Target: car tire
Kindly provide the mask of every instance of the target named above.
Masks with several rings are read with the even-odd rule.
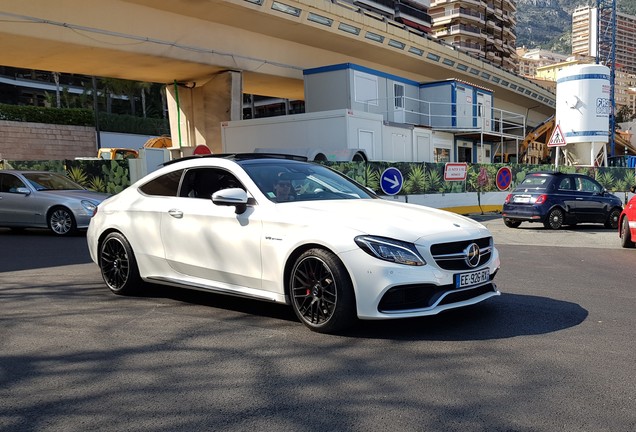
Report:
[[[621,226],[620,239],[621,237],[621,246],[624,248],[633,248],[635,245],[631,238],[631,234],[629,226],[629,221],[627,217],[624,217]]]
[[[103,279],[110,290],[114,293],[120,295],[126,295],[134,293],[138,291],[143,283],[141,279],[135,257],[132,249],[126,238],[121,234],[117,232],[112,232],[100,243],[98,260]]]
[[[355,312],[355,299],[352,282],[349,275],[341,261],[332,253],[323,249],[313,248],[305,252],[298,257],[292,269],[289,281],[289,290],[293,310],[301,322],[311,330],[321,333],[334,333],[339,332],[352,325],[356,317]]]
[[[544,222],[544,227],[551,229],[556,230],[560,229],[563,225],[564,219],[564,215],[563,211],[559,208],[555,208],[550,211],[547,216]]]
[[[48,214],[47,221],[49,229],[55,234],[59,236],[64,236],[72,234],[76,231],[76,221],[71,211],[64,207],[53,207]]]
[[[521,225],[521,221],[509,219],[510,218],[505,218],[503,219],[505,226],[506,226],[510,228],[517,228]]]
[[[621,210],[616,208],[615,208],[610,211],[607,221],[605,223],[605,227],[608,228],[616,230],[618,227]]]

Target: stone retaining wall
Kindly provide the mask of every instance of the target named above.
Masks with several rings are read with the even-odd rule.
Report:
[[[4,121],[0,120],[0,159],[15,160],[55,160],[74,159],[78,157],[95,157],[97,147],[95,129],[91,127],[58,125],[24,122]]]

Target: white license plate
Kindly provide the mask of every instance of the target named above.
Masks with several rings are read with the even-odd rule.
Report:
[[[466,273],[458,274],[454,275],[456,288],[462,288],[471,286],[487,282],[490,277],[489,269],[485,269],[477,271]]]
[[[531,198],[527,196],[515,196],[513,200],[514,203],[529,203]]]

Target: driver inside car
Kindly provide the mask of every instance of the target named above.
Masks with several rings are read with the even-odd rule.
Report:
[[[277,181],[274,185],[274,193],[276,197],[276,202],[282,202],[291,201],[295,199],[294,193],[293,186],[290,179],[285,178],[286,176],[282,173],[277,177]]]

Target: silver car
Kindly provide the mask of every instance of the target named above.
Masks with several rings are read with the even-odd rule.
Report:
[[[88,227],[91,218],[95,213],[98,204],[111,195],[90,191],[61,174],[43,171],[30,171],[0,170],[0,227],[7,227],[18,229],[31,227],[38,228],[48,228],[57,235],[67,235]]]

